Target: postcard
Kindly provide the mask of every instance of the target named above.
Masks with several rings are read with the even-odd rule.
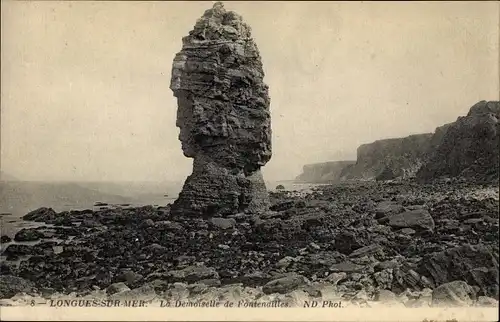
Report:
[[[1,27],[0,320],[13,321],[497,321],[499,304],[499,233],[500,3],[476,2],[115,1],[1,1]]]

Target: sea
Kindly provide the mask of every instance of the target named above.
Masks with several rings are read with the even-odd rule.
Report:
[[[22,220],[22,216],[41,207],[51,208],[58,212],[73,210],[81,210],[88,209],[97,210],[102,207],[117,206],[129,207],[150,205],[157,206],[164,206],[174,201],[177,197],[182,188],[183,182],[53,182],[31,181],[0,181],[0,235],[6,235],[13,238],[16,232],[23,228],[35,227],[41,224]],[[279,185],[283,185],[286,191],[308,191],[315,185],[294,183],[291,179],[284,181],[266,181],[267,190],[273,191]]]

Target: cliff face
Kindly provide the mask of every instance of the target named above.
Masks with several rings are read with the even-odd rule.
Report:
[[[320,183],[345,181],[350,180],[371,180],[375,179],[384,173],[391,173],[391,177],[400,178],[406,178],[413,177],[421,166],[427,159],[430,151],[439,144],[449,124],[438,128],[435,134],[430,133],[414,135],[402,138],[397,138],[382,140],[378,140],[372,143],[361,145],[357,150],[357,161],[338,161],[313,164],[304,166],[303,173],[296,178],[296,181],[301,182]]]
[[[436,128],[434,133],[430,141],[429,154],[428,152],[427,160],[429,159],[432,154],[439,146],[442,142],[445,135],[448,130],[454,123],[453,121],[452,123],[448,123],[443,125]]]
[[[424,134],[412,135],[407,137],[382,140],[378,140],[372,143],[361,145],[357,150],[357,160],[355,165],[346,168],[342,171],[341,180],[354,180],[358,179],[365,180],[370,180],[375,178],[386,169],[391,171],[397,177],[412,177],[425,160],[432,145],[433,133]]]
[[[500,101],[481,101],[471,107],[467,115],[459,118],[454,122],[437,127],[434,133],[419,134],[406,137],[376,141],[372,143],[361,145],[357,150],[357,161],[353,164],[342,164],[335,162],[304,166],[304,173],[297,177],[297,181],[324,182],[326,177],[335,178],[331,181],[384,179],[382,178],[408,178],[415,177],[420,181],[425,182],[441,177],[462,177],[469,180],[490,181],[498,180],[499,174],[500,127],[499,123],[500,113]],[[328,168],[332,168],[330,176]],[[340,174],[336,172],[341,168]]]
[[[355,164],[355,161],[331,161],[333,162],[328,162],[313,164],[308,164],[303,167],[303,173],[298,176],[295,180],[298,182],[309,183],[321,183],[336,182],[340,180],[340,176],[345,167]]]
[[[475,179],[489,181],[498,179],[499,171],[499,134],[500,102],[487,101],[481,101],[470,108],[468,115],[457,118],[457,121],[449,125],[447,129],[443,134],[440,142],[433,151],[429,159],[417,173],[417,179],[424,181],[429,181],[436,178],[443,177],[463,177],[469,179]]]
[[[263,81],[264,73],[260,55],[256,45],[251,36],[251,30],[238,14],[225,10],[221,3],[215,3],[196,23],[193,30],[183,40],[182,50],[175,56],[172,69],[171,88],[178,102],[177,119],[176,125],[180,128],[179,137],[184,155],[190,158],[194,158],[192,175],[188,177],[178,198],[172,206],[172,214],[220,216],[242,212],[266,210],[269,204],[267,191],[260,170],[271,158],[271,131],[268,88]]]

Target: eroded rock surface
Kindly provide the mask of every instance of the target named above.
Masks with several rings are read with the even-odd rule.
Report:
[[[469,180],[476,179],[483,181],[489,181],[498,180],[499,170],[498,165],[499,161],[500,137],[499,123],[500,113],[500,101],[481,101],[471,107],[467,116],[459,117],[457,121],[448,126],[446,130],[435,134],[442,136],[441,143],[437,146],[428,162],[421,167],[417,174],[417,178],[422,181],[429,181],[441,177],[463,177]]]
[[[21,293],[40,292],[51,299],[56,293],[98,296],[102,293],[111,298],[151,298],[155,293],[163,299],[187,299],[194,301],[200,296],[205,299],[224,294],[235,285],[250,292],[249,298],[269,301],[276,297],[291,298],[302,308],[302,300],[335,298],[362,303],[374,300],[398,303],[407,307],[424,307],[446,304],[489,306],[498,304],[498,186],[456,182],[427,185],[404,182],[365,182],[352,184],[319,186],[302,198],[289,191],[271,192],[272,210],[259,215],[237,214],[224,218],[202,218],[195,216],[171,216],[168,207],[110,208],[94,210],[89,214],[97,225],[81,225],[90,216],[87,211],[58,212],[55,217],[64,217],[68,226],[54,226],[47,236],[47,226],[32,228],[43,236],[37,245],[8,244],[2,254],[7,260],[0,263],[1,274],[12,276],[3,278],[3,298],[9,298],[6,305],[14,305],[18,302],[30,304]],[[54,214],[40,209],[34,219],[47,224],[53,221]],[[473,288],[473,293],[466,290],[465,283]]]
[[[359,146],[357,150],[357,159],[356,164],[344,168],[340,176],[341,180],[360,179],[374,179],[386,170],[390,170],[392,179],[396,177],[401,177],[405,178],[414,176],[415,173],[425,161],[430,149],[432,149],[432,133],[426,133],[422,134],[412,135],[402,138],[396,138],[380,140]]]
[[[178,101],[177,125],[180,129],[179,139],[185,156],[193,159],[193,173],[187,179],[180,195],[172,207],[172,214],[222,216],[241,212],[255,212],[267,209],[269,204],[267,191],[260,170],[271,158],[271,132],[268,87],[263,81],[264,73],[259,51],[251,36],[251,29],[237,13],[226,11],[221,3],[216,3],[213,7],[205,12],[188,36],[184,37],[182,49],[176,56],[173,63],[171,83],[170,87]]]
[[[311,183],[319,183],[338,182],[343,169],[347,167],[356,163],[355,161],[332,161],[330,162],[319,163],[313,164],[308,164],[303,167],[303,172],[294,179],[298,182]]]

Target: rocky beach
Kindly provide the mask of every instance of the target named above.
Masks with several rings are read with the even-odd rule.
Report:
[[[425,185],[413,182],[372,182],[322,186],[309,193],[286,191],[270,193],[271,209],[258,216],[239,213],[230,216],[209,218],[177,216],[170,213],[170,207],[145,207],[137,208],[115,207],[99,210],[70,211],[57,213],[49,208],[41,208],[26,215],[23,219],[43,223],[41,227],[21,230],[13,237],[17,241],[32,241],[33,246],[9,244],[2,255],[7,259],[1,263],[0,294],[3,305],[24,305],[34,301],[44,302],[48,299],[73,298],[138,298],[150,301],[203,300],[220,299],[265,302],[280,300],[290,306],[299,305],[306,299],[337,300],[348,305],[373,306],[380,302],[409,307],[422,307],[442,305],[498,306],[498,233],[499,225],[498,184],[472,184],[457,179]],[[2,244],[9,241],[2,237]]]

